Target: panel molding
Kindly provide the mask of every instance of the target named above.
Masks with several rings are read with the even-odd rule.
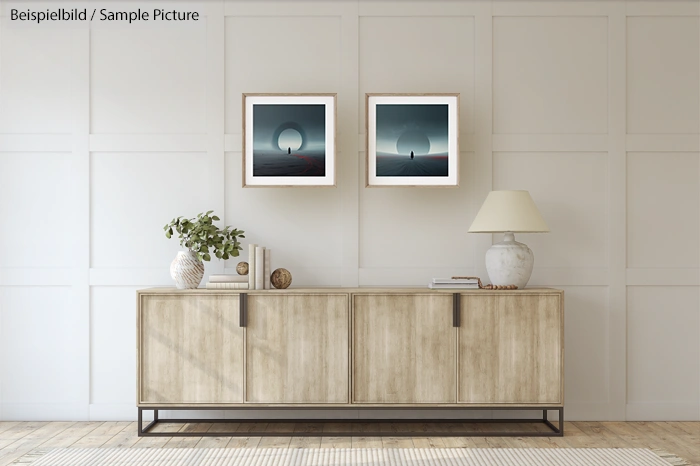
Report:
[[[90,289],[88,275],[91,252],[91,212],[90,201],[91,193],[89,141],[90,125],[90,28],[72,29],[71,73],[72,77],[71,93],[72,111],[72,152],[73,172],[76,177],[71,187],[74,200],[75,217],[72,221],[73,232],[71,236],[72,241],[67,244],[73,251],[75,271],[73,288],[74,300],[73,304],[82,315],[79,332],[81,336],[80,386],[76,390],[85,404],[81,409],[87,415],[86,408],[90,401],[91,387],[90,364],[91,353],[90,322]]]
[[[49,152],[64,153],[72,151],[72,146],[73,138],[71,134],[14,134],[6,133],[0,135],[0,152]]]
[[[571,2],[553,2],[545,0],[523,2],[516,0],[511,0],[505,1],[493,0],[493,16],[541,16],[545,17],[550,16],[606,16],[610,13],[609,3],[613,3],[603,0],[579,2],[575,1]]]
[[[225,5],[224,0],[209,0],[207,4],[206,54],[207,52],[205,80],[207,84],[205,117],[207,133],[206,137],[206,144],[209,175],[209,181],[208,185],[209,193],[208,199],[214,204],[207,208],[214,210],[219,216],[223,225],[227,225],[225,202],[226,177],[225,162],[225,101],[225,19],[224,15]],[[215,260],[210,262],[209,273],[224,273],[225,261]],[[197,135],[190,135],[195,139]]]
[[[678,1],[674,0],[654,1],[636,1],[628,0],[626,3],[626,12],[627,16],[696,16],[700,15],[700,4],[695,1]]]
[[[345,286],[357,286],[359,282],[360,244],[360,204],[359,195],[361,172],[361,157],[355,156],[363,145],[359,145],[356,138],[345,137],[338,131],[339,138],[336,175],[338,187],[341,191],[340,205],[342,230],[341,241],[341,270],[340,285]],[[358,3],[343,2],[341,22],[341,91],[338,96],[338,126],[350,135],[359,133],[359,107],[356,99],[359,94],[360,84],[359,69],[360,52],[359,29],[359,7]]]
[[[340,16],[339,9],[342,9],[341,2],[320,2],[311,0],[297,1],[292,2],[281,0],[261,2],[254,0],[225,0],[223,13],[225,17],[253,17],[286,16],[322,17],[327,16]]]
[[[627,268],[626,281],[627,286],[698,286],[700,281],[700,268]]]
[[[452,17],[465,16],[475,16],[484,12],[484,5],[490,8],[491,4],[490,0],[482,0],[463,2],[457,2],[446,0],[435,0],[419,2],[406,2],[399,5],[394,1],[388,0],[359,0],[359,17],[366,17],[374,16],[389,17],[401,16],[406,17],[414,16],[425,17],[433,17],[448,16]]]
[[[0,418],[4,421],[84,421],[89,419],[89,403],[0,403]]]
[[[89,152],[206,152],[210,136],[203,134],[90,134],[89,139]],[[208,32],[214,34],[214,25],[209,25]],[[209,96],[214,89],[208,88]]]
[[[602,152],[608,152],[609,140],[608,135],[602,134],[494,134],[492,141],[494,152]]]
[[[15,286],[72,286],[82,281],[81,275],[82,269],[65,267],[66,268],[20,268],[0,267],[0,287]]]
[[[493,186],[493,91],[494,87],[493,78],[493,4],[482,2],[475,18],[475,63],[482,65],[476,66],[475,75],[475,115],[481,115],[481,118],[475,118],[474,131],[475,155],[474,170],[479,175],[475,177],[472,203],[472,211],[477,213]],[[487,277],[484,261],[477,259],[485,257],[485,253],[492,245],[492,235],[476,235],[472,256],[477,261],[474,268],[474,274],[481,277]]]
[[[626,134],[626,152],[695,152],[700,151],[700,135],[696,134]]]
[[[626,404],[626,421],[700,421],[700,402],[635,402]]]
[[[608,292],[609,304],[608,340],[609,344],[609,419],[622,421],[626,419],[625,406],[627,398],[627,321],[626,256],[627,246],[626,223],[626,169],[627,165],[625,141],[626,125],[626,48],[626,1],[616,0],[608,3],[610,10],[608,21],[608,121],[609,146],[608,169],[609,188],[608,221],[609,288]]]

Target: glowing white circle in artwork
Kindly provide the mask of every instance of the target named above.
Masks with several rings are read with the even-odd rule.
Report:
[[[298,150],[302,144],[302,137],[300,133],[295,129],[291,128],[287,128],[281,132],[278,138],[278,145],[281,150],[286,151],[290,149],[294,151]]]
[[[427,155],[430,151],[430,140],[423,132],[416,130],[408,130],[399,137],[396,144],[398,154],[403,155],[410,155],[412,151],[416,155]]]

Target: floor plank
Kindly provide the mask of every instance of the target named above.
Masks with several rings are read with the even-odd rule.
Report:
[[[291,438],[289,448],[321,448],[321,444],[323,437],[317,436],[296,436]]]
[[[120,433],[114,436],[102,445],[103,448],[128,448],[138,441],[137,422],[130,422]]]
[[[136,422],[0,422],[0,466],[6,466],[35,449],[68,447],[125,448],[260,448],[265,447],[288,448],[438,448],[573,448],[649,448],[674,454],[689,461],[694,466],[700,466],[700,422],[565,422],[565,437],[443,437],[440,433],[468,429],[488,433],[496,430],[513,432],[540,429],[540,425],[508,423],[493,425],[454,422],[437,424],[388,422],[380,423],[267,423],[241,424],[234,421],[225,423],[161,424],[156,427],[158,432],[242,432],[282,431],[303,434],[292,437],[206,437],[202,436],[184,437],[138,437]],[[351,437],[333,435],[341,430],[351,430],[358,435]],[[390,436],[376,437],[364,435],[379,430]],[[411,437],[397,436],[392,433],[411,433]]]
[[[351,439],[351,444],[352,448],[382,448],[383,446],[381,437],[363,436],[352,436]]]
[[[64,431],[76,423],[74,422],[50,422],[43,425],[24,436],[18,439],[0,450],[0,465],[3,466],[9,464],[33,450],[45,444],[48,440]]]
[[[80,448],[97,448],[103,446],[108,441],[123,431],[130,424],[127,422],[104,422],[104,423],[74,443],[71,447]]]
[[[69,447],[101,426],[105,422],[78,422],[73,424],[58,434],[51,437],[46,442],[42,444],[42,448],[54,448]]]

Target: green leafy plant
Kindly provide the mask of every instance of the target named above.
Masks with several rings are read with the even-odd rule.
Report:
[[[210,251],[218,258],[226,260],[232,257],[238,257],[241,247],[238,238],[245,238],[244,231],[227,226],[222,230],[212,223],[221,219],[213,214],[213,210],[208,212],[198,214],[196,218],[186,219],[181,216],[174,219],[164,226],[165,236],[170,239],[176,232],[179,236],[180,245],[195,253],[200,260],[211,261]]]

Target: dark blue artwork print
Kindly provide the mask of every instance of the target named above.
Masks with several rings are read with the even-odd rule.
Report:
[[[253,109],[253,175],[257,177],[273,176],[278,177],[325,177],[326,145],[326,137],[325,104],[254,104]]]
[[[376,177],[412,177],[448,177],[448,104],[376,104]]]

